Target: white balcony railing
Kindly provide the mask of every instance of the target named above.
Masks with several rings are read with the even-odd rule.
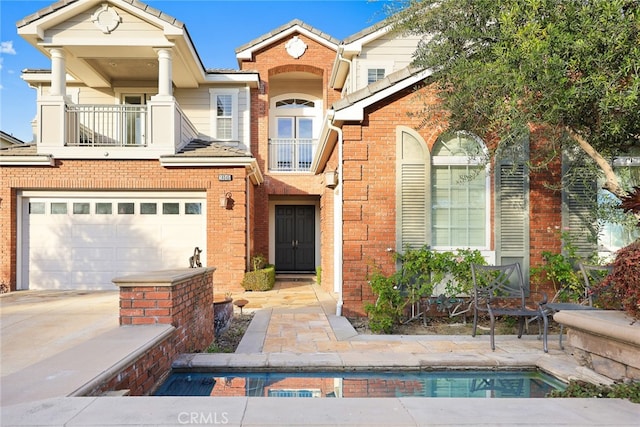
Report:
[[[66,105],[65,113],[66,117],[66,137],[65,146],[89,146],[98,147],[105,146],[114,147],[137,146],[147,146],[147,107],[143,105],[85,105]]]
[[[269,171],[281,171],[304,172],[309,171],[317,143],[317,139],[299,138],[289,138],[281,139],[269,139]]]

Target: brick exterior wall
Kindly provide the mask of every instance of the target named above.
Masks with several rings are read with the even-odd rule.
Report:
[[[316,202],[325,192],[322,175],[302,175],[282,173],[271,174],[268,170],[269,112],[270,95],[270,80],[276,76],[283,77],[286,73],[301,72],[314,77],[318,90],[322,90],[324,111],[340,97],[340,92],[328,89],[328,81],[336,51],[325,46],[299,33],[294,33],[254,53],[252,60],[241,62],[241,70],[258,70],[261,80],[259,89],[251,89],[251,148],[265,177],[265,183],[256,189],[254,205],[255,210],[251,227],[255,244],[252,249],[252,254],[263,254],[270,260],[269,241],[269,201],[275,199],[284,200],[285,198],[298,201],[302,204]],[[302,57],[295,59],[286,52],[285,45],[293,36],[297,36],[308,46]],[[332,249],[321,244],[322,268],[326,259],[332,259]],[[321,223],[322,233],[327,232],[327,224]],[[321,208],[333,202],[322,200]],[[299,92],[293,84],[290,92]],[[323,269],[323,277],[327,277]],[[323,235],[322,242],[326,241]]]
[[[0,222],[2,229],[0,235],[0,283],[10,283],[12,291],[16,289],[17,205],[17,191],[23,189],[33,190],[88,191],[101,190],[116,191],[206,191],[207,209],[206,213],[207,237],[206,265],[216,267],[215,285],[222,295],[227,291],[242,291],[241,282],[246,268],[246,238],[247,232],[245,187],[247,173],[244,167],[232,168],[166,168],[161,166],[157,160],[56,160],[55,167],[2,167],[0,174]],[[233,209],[220,208],[219,197],[226,191],[232,192],[234,203]],[[218,174],[233,174],[233,181],[220,183],[217,179]]]
[[[401,125],[417,130],[431,149],[447,124],[444,113],[441,121],[434,121],[424,124],[421,117],[411,116],[410,112],[420,111],[425,104],[436,105],[438,100],[432,88],[423,87],[418,90],[409,88],[367,109],[362,123],[344,125],[344,187],[343,308],[343,314],[348,317],[365,316],[364,303],[376,301],[367,280],[374,268],[380,268],[384,274],[391,274],[395,269],[395,263],[387,248],[402,250],[396,247],[396,128]],[[551,171],[531,174],[530,214],[531,266],[539,265],[542,261],[542,250],[560,250],[561,201],[559,194],[545,186],[550,180],[559,179],[560,167],[558,163],[551,165]],[[533,128],[531,138],[531,152],[535,154],[536,144],[544,143],[538,129]],[[494,198],[492,193],[491,200],[491,249],[495,251],[493,234]],[[541,289],[553,296],[553,290],[549,287]]]

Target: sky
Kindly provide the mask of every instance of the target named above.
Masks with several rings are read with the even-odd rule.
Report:
[[[391,4],[389,0],[166,0],[142,0],[147,4],[179,20],[185,24],[205,68],[239,68],[235,56],[235,49],[294,19],[298,19],[335,38],[341,40],[380,21],[385,18],[385,6]],[[0,0],[0,129],[27,143],[32,140],[31,122],[35,116],[36,106],[36,93],[21,78],[21,71],[25,69],[51,69],[50,60],[17,35],[16,22],[52,4],[56,0]]]

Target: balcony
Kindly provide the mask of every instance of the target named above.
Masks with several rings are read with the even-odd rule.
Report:
[[[269,140],[269,170],[273,172],[309,172],[312,161],[317,145],[317,139],[299,138],[277,138]]]
[[[45,154],[63,158],[157,159],[161,156],[174,154],[200,134],[175,100],[150,100],[144,105],[120,104],[73,104],[59,97],[51,97],[38,100],[38,154]]]
[[[66,121],[66,135],[65,146],[73,146],[108,147],[147,146],[147,139],[147,107],[143,105],[66,105],[65,111]]]

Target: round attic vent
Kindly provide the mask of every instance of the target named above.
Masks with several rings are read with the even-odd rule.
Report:
[[[107,4],[105,2],[91,17],[92,22],[104,33],[107,34],[111,32],[117,28],[122,19],[114,9]]]
[[[288,54],[294,58],[297,59],[303,55],[307,48],[307,44],[296,36],[295,35],[292,39],[285,44],[285,48]]]

